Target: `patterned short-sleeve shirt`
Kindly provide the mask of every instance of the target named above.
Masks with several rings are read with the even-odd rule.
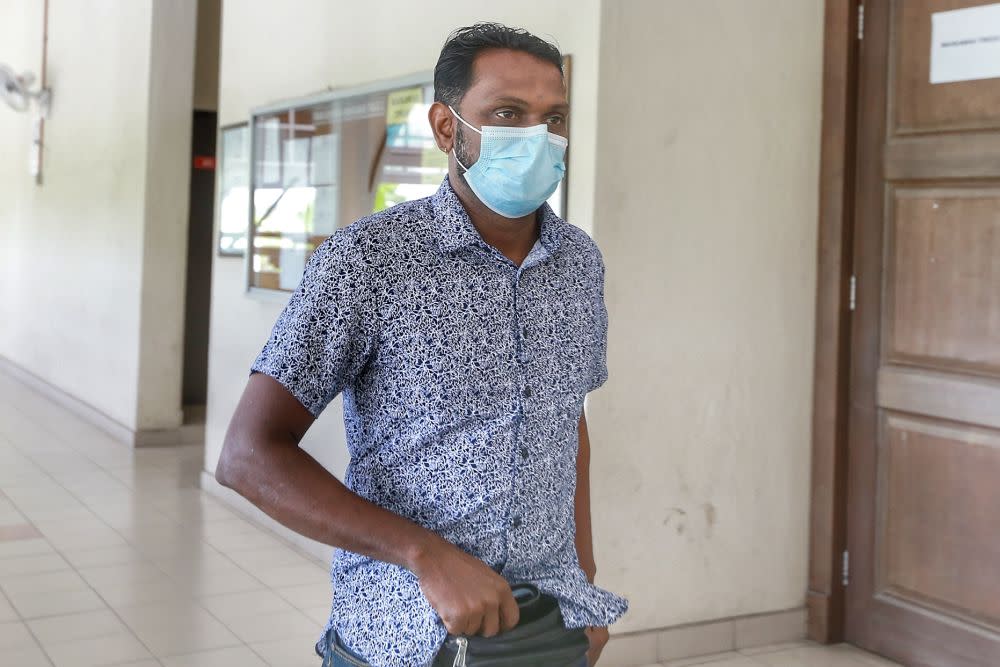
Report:
[[[316,417],[342,391],[349,460],[343,483],[358,495],[430,529],[487,564],[511,583],[529,581],[557,598],[567,627],[609,626],[628,609],[627,599],[589,583],[581,568],[575,546],[574,504],[579,422],[586,394],[606,381],[607,314],[604,302],[604,263],[597,247],[585,232],[559,218],[546,204],[539,210],[540,238],[520,267],[482,239],[446,178],[434,196],[397,205],[340,229],[317,248],[251,370],[274,377]],[[332,609],[321,639],[333,625],[344,643],[376,667],[429,666],[447,635],[446,628],[419,588],[417,577],[406,568],[337,548],[331,565]]]

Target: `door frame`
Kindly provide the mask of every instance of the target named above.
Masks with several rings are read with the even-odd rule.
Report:
[[[813,404],[812,423],[809,569],[807,597],[807,637],[821,643],[841,642],[845,637],[846,593],[843,581],[847,540],[849,378],[851,370],[851,317],[855,189],[855,164],[858,136],[859,53],[863,42],[859,25],[860,3],[856,0],[825,0],[821,144],[820,160]]]

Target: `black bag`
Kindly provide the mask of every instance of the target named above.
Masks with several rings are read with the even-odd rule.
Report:
[[[432,667],[577,667],[589,649],[589,640],[583,628],[566,629],[556,598],[540,593],[536,586],[530,583],[518,583],[511,586],[520,611],[520,617],[516,627],[492,637],[455,635],[449,633],[434,662]]]

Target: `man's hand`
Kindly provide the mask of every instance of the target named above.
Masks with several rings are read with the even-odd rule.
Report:
[[[508,582],[483,562],[450,543],[442,539],[434,542],[417,560],[412,569],[419,579],[420,588],[431,605],[441,617],[447,630],[453,634],[493,636],[515,627],[519,619],[519,609]]]
[[[586,628],[586,633],[590,643],[590,648],[587,654],[589,665],[592,667],[596,664],[603,650],[609,639],[609,632],[607,627],[597,627],[591,626]]]

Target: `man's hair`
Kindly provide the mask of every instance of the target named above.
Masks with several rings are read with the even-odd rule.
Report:
[[[496,48],[520,51],[551,63],[563,73],[563,59],[558,47],[520,28],[515,28],[496,23],[478,23],[471,26],[460,28],[451,33],[444,44],[435,68],[434,77],[435,101],[457,106],[472,83],[473,64],[476,57],[483,50]]]

